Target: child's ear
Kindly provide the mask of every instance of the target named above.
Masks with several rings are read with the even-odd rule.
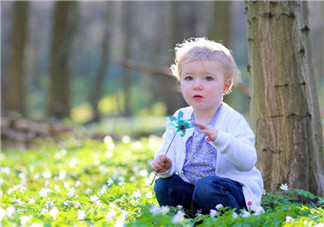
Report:
[[[226,94],[230,89],[232,84],[232,80],[231,79],[227,79],[225,82],[223,92],[223,94]]]

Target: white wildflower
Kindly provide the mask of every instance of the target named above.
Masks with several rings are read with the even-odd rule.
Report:
[[[20,205],[24,205],[25,203],[26,202],[22,202],[20,198],[19,199],[13,200],[13,202],[19,204]]]
[[[232,217],[234,219],[236,219],[238,216],[239,215],[235,212],[233,212]]]
[[[110,177],[107,181],[108,186],[112,185],[114,183],[112,179]]]
[[[39,196],[42,197],[47,197],[49,192],[52,191],[50,189],[46,188],[41,188],[41,190],[39,192]]]
[[[131,177],[130,177],[129,181],[131,182],[135,182],[136,180],[137,179],[133,176]]]
[[[63,183],[63,184],[65,188],[69,188],[70,187],[70,183],[66,181]]]
[[[37,173],[35,174],[34,175],[34,179],[37,180],[39,179],[40,175],[41,174]]]
[[[65,149],[63,149],[60,151],[62,156],[66,155],[67,154],[67,150]]]
[[[54,205],[52,201],[47,201],[45,204],[45,208],[49,209],[50,208],[54,207]]]
[[[176,225],[180,225],[181,223],[184,219],[184,212],[180,211],[179,211],[175,214],[177,215],[174,215],[171,221],[172,223]]]
[[[2,208],[0,206],[0,223],[2,221],[3,217],[7,216],[6,215],[6,211]]]
[[[64,180],[66,178],[67,172],[65,170],[61,170],[58,177],[59,180]]]
[[[105,157],[109,159],[113,157],[113,153],[110,151],[106,151],[105,153]]]
[[[122,210],[122,213],[121,215],[125,220],[128,216],[128,212],[124,210]]]
[[[317,227],[324,227],[324,225],[321,221],[320,223],[318,223],[314,226]]]
[[[210,209],[210,214],[209,214],[211,218],[215,217],[217,215],[217,211],[213,209]]]
[[[79,180],[77,180],[75,186],[76,187],[80,187],[81,184]]]
[[[88,188],[85,190],[86,195],[87,194],[93,193],[92,192],[92,190]]]
[[[49,213],[52,218],[55,219],[56,219],[56,217],[59,212],[58,208],[57,207],[53,207],[50,211]]]
[[[49,187],[50,185],[49,181],[47,179],[45,182],[45,187]]]
[[[126,220],[123,218],[118,218],[115,223],[114,226],[115,227],[124,227],[125,225],[124,221]]]
[[[68,200],[63,203],[65,206],[70,206],[71,202]]]
[[[77,209],[81,207],[82,205],[81,206],[80,202],[75,202],[74,205],[75,208]]]
[[[128,143],[132,140],[131,139],[130,137],[126,135],[127,136],[123,136],[122,138],[122,142],[124,143]]]
[[[60,192],[61,191],[59,187],[56,185],[55,184],[54,189],[56,192]]]
[[[140,141],[136,141],[132,144],[132,148],[135,149],[142,149],[143,146],[141,142]]]
[[[72,168],[74,168],[78,163],[78,159],[74,158],[72,158],[69,163],[69,167]]]
[[[121,182],[125,182],[125,177],[121,176],[117,179]]]
[[[182,205],[178,205],[175,207],[179,210],[182,210],[183,208],[183,206]]]
[[[289,188],[287,184],[281,184],[280,187],[281,190],[288,191],[289,189]]]
[[[15,207],[11,206],[9,207],[7,207],[6,212],[8,216],[9,217],[13,215],[16,211]]]
[[[38,223],[34,223],[29,227],[43,227],[43,225]]]
[[[9,195],[13,192],[21,188],[21,185],[14,185],[12,188],[8,189],[7,194]]]
[[[8,167],[3,167],[0,169],[1,171],[2,172],[8,175],[10,174],[10,168]]]
[[[159,214],[161,210],[160,209],[160,208],[155,205],[153,205],[150,210],[153,215],[155,215]]]
[[[76,196],[76,192],[73,186],[71,189],[70,187],[68,194],[67,192],[67,196],[71,198],[71,197]]]
[[[43,178],[47,179],[51,178],[52,174],[50,173],[52,172],[47,171],[43,172],[43,175],[42,173]]]
[[[245,218],[246,218],[250,216],[251,215],[250,212],[249,212],[244,209],[242,214],[240,215]]]
[[[116,211],[114,209],[110,209],[107,214],[106,217],[106,219],[108,222],[113,221],[116,215]]]
[[[41,214],[43,214],[48,213],[48,209],[47,208],[43,208],[41,212]]]
[[[101,201],[100,200],[98,196],[96,195],[92,195],[94,196],[90,196],[90,201],[94,203]]]
[[[139,189],[137,189],[133,194],[133,196],[137,198],[141,196],[141,193]]]
[[[147,177],[148,175],[148,171],[145,169],[143,169],[139,171],[138,174],[143,177]]]
[[[21,225],[27,225],[27,224],[30,219],[30,217],[28,216],[22,216],[21,215],[20,220]]]
[[[146,198],[152,198],[153,196],[152,192],[147,192],[145,195]]]
[[[260,205],[256,210],[255,208],[253,215],[256,216],[260,215],[266,212],[264,210]]]
[[[104,138],[104,142],[106,143],[108,151],[109,150],[114,150],[115,148],[114,140],[111,138],[113,137],[107,136],[105,137]]]
[[[105,191],[109,188],[108,187],[107,185],[103,185],[100,192],[98,193],[101,194],[106,194],[107,192]]]
[[[161,212],[163,215],[167,214],[170,210],[171,209],[167,206],[162,206],[161,208]]]
[[[81,210],[80,209],[77,213],[77,216],[79,220],[84,220],[86,216],[86,215],[85,211]]]
[[[224,207],[223,206],[222,204],[218,204],[218,206],[217,204],[215,208],[218,210],[219,210]]]

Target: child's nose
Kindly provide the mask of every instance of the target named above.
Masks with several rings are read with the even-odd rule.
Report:
[[[194,88],[195,90],[199,90],[202,89],[202,84],[201,80],[197,79],[198,80],[195,80],[194,84]]]

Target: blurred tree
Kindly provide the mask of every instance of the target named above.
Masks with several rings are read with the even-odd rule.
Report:
[[[211,17],[209,19],[209,37],[207,38],[217,41],[222,41],[224,45],[228,46],[230,43],[231,22],[230,19],[231,17],[230,12],[231,2],[229,1],[214,1],[211,8],[213,11],[213,13],[211,13]]]
[[[27,30],[27,21],[29,1],[15,1],[13,4],[13,14],[11,40],[12,40],[11,44],[9,64],[8,71],[8,75],[6,79],[6,83],[4,96],[5,110],[13,110],[25,115],[26,101],[25,83],[24,64],[24,53],[26,44]]]
[[[309,32],[308,17],[308,3],[303,1],[246,1],[246,12],[248,28],[249,60],[249,66],[251,97],[251,119],[256,135],[256,146],[259,157],[259,166],[264,178],[266,190],[277,191],[281,183],[288,183],[290,188],[297,188],[307,190],[318,195],[324,196],[324,172],[323,139],[322,135],[312,60]]]
[[[77,2],[71,1],[57,1],[55,5],[53,21],[52,39],[51,43],[50,56],[50,80],[49,89],[50,93],[49,100],[49,115],[53,117],[58,118],[68,117],[70,113],[70,87],[69,56],[72,44],[72,39],[75,27],[76,18],[75,11]]]
[[[124,30],[123,37],[122,37],[124,42],[123,49],[122,58],[126,59],[130,58],[131,52],[131,41],[133,33],[133,32],[131,24],[133,14],[132,12],[134,3],[132,2],[123,2],[123,9],[124,7],[123,16],[123,26]],[[123,111],[123,115],[126,116],[131,116],[131,88],[132,80],[131,73],[128,69],[124,68],[123,67],[122,74],[122,85],[124,97],[123,103],[124,103]]]
[[[213,1],[215,2],[211,2],[211,10],[213,10],[210,17],[208,18],[209,22],[209,37],[207,38],[223,43],[228,49],[231,45],[231,11],[230,13],[231,6],[231,2],[229,1]],[[232,95],[225,95],[223,101],[232,106],[234,106],[235,101],[235,97]]]
[[[110,17],[112,2],[106,2],[106,9],[104,19],[103,37],[102,42],[101,55],[99,67],[96,73],[95,80],[91,90],[90,91],[90,101],[92,108],[92,117],[91,122],[99,122],[101,118],[100,112],[98,108],[98,104],[100,99],[102,96],[102,92],[104,84],[104,80],[107,73],[107,67],[109,56],[109,41],[110,41],[109,37]]]

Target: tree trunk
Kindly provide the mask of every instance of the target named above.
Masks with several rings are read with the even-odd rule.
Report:
[[[324,174],[323,141],[316,90],[310,43],[308,19],[308,3],[303,1],[246,1],[246,12],[248,28],[249,60],[250,89],[251,93],[251,115],[252,125],[256,134],[256,146],[258,153],[258,165],[264,177],[266,190],[277,191],[281,183],[288,183],[290,188],[297,188],[307,190],[318,195],[324,196]]]
[[[16,111],[22,114],[25,114],[26,102],[25,82],[24,65],[24,53],[27,35],[27,21],[28,9],[29,1],[15,1],[13,7],[13,13],[12,32],[11,36],[12,43],[11,45],[8,75],[6,79],[6,92],[4,93],[5,107],[6,110],[11,110]]]
[[[73,13],[75,9],[76,2],[58,1],[55,6],[54,15],[53,30],[51,46],[50,59],[50,84],[49,111],[49,115],[53,117],[58,118],[69,117],[70,109],[69,94],[70,88],[69,84],[70,79],[69,72],[69,55],[72,43],[72,39],[73,33],[75,26],[74,22],[75,20],[75,16]]]
[[[96,76],[92,91],[91,92],[91,104],[93,112],[92,113],[92,118],[91,122],[99,122],[101,118],[100,112],[98,108],[98,104],[100,99],[102,95],[102,91],[104,84],[103,84],[106,74],[109,55],[109,48],[108,50],[109,42],[109,27],[110,23],[109,18],[111,3],[112,2],[107,2],[106,5],[107,8],[105,12],[104,30],[102,46],[101,53],[101,60]]]
[[[122,54],[123,58],[130,58],[131,50],[130,46],[132,35],[131,37],[132,31],[131,32],[132,26],[131,27],[132,16],[132,11],[132,7],[134,3],[130,2],[123,2],[123,6],[124,8],[123,13],[123,17],[124,39],[123,52]],[[131,116],[131,90],[130,92],[132,82],[131,73],[129,70],[124,68],[122,71],[122,84],[124,96],[123,100],[124,106],[123,104],[124,109],[123,114],[125,116]]]
[[[210,22],[210,26],[209,27],[210,32],[209,38],[218,42],[218,41],[222,41],[224,45],[228,46],[230,42],[230,33],[231,29],[230,16],[230,8],[231,2],[227,1],[214,1],[216,2],[211,2],[213,3],[213,7],[212,8],[214,12],[212,13],[214,14],[213,19],[208,22]]]

